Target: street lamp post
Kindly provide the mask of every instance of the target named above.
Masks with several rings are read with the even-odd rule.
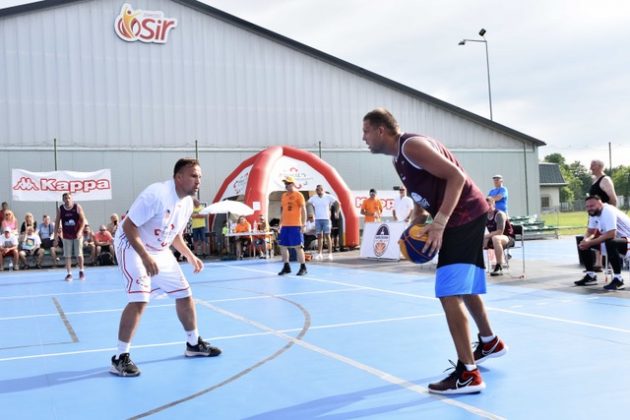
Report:
[[[489,65],[488,43],[485,37],[486,30],[482,28],[479,32],[479,34],[482,38],[481,40],[475,39],[464,39],[460,41],[458,45],[464,45],[468,42],[477,42],[484,43],[485,45],[487,72],[488,95],[489,99],[490,119],[493,120],[492,100],[491,93],[490,72]]]

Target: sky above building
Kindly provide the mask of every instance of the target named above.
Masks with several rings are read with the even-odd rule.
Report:
[[[569,163],[577,159],[587,166],[596,157],[609,163],[609,142],[612,153],[612,165],[630,165],[630,56],[627,41],[630,35],[630,2],[623,0],[584,1],[580,0],[524,0],[520,1],[488,0],[467,1],[453,0],[430,1],[426,0],[204,0],[209,5],[467,110],[489,118],[489,105],[485,48],[483,43],[469,42],[463,46],[458,45],[463,38],[480,40],[479,29],[485,28],[488,45],[493,115],[494,121],[547,142],[540,150],[540,158],[552,153],[562,153]],[[411,132],[415,127],[403,127]]]
[[[626,0],[523,0],[519,1],[489,0],[464,1],[458,0],[387,0],[202,0],[207,4],[248,21],[489,119],[489,104],[485,47],[482,42],[469,42],[462,46],[457,44],[463,39],[482,40],[478,33],[483,27],[488,45],[493,117],[494,121],[544,141],[548,145],[540,149],[540,158],[552,153],[562,153],[569,163],[579,159],[586,167],[593,157],[609,162],[609,149],[612,165],[630,165],[630,56],[627,45],[630,32],[630,2]],[[0,7],[30,2],[26,0],[0,0]],[[410,131],[420,131],[415,127],[402,127]],[[358,121],[357,136],[361,135]],[[132,4],[134,0],[120,0]]]

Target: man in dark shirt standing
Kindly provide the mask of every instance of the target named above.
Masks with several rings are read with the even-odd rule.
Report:
[[[65,192],[62,197],[63,203],[57,210],[55,225],[55,236],[53,246],[57,246],[59,239],[58,233],[61,226],[63,248],[66,265],[67,274],[65,280],[69,282],[73,280],[71,269],[72,256],[76,256],[77,264],[79,268],[79,280],[85,280],[83,252],[82,237],[83,228],[85,224],[84,214],[81,206],[74,202],[70,192]]]
[[[428,386],[430,392],[445,394],[476,393],[486,388],[477,365],[490,357],[497,357],[506,353],[508,347],[492,331],[481,296],[486,291],[483,243],[486,215],[488,207],[484,196],[448,149],[435,140],[421,135],[402,133],[393,115],[384,108],[378,108],[368,113],[363,120],[363,138],[372,152],[394,156],[394,165],[403,183],[415,203],[413,224],[417,224],[431,215],[434,221],[424,227],[421,234],[429,234],[424,251],[439,252],[435,284],[436,296],[440,299],[457,352],[458,360],[454,372],[444,379]],[[479,343],[473,353],[470,346],[467,311],[471,314],[479,330]]]

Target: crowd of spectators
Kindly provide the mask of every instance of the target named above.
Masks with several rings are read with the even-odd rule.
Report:
[[[0,214],[0,271],[7,269],[17,271],[21,269],[41,268],[45,265],[49,267],[60,267],[65,264],[60,259],[63,255],[63,240],[55,241],[55,226],[48,214],[43,215],[40,223],[36,222],[34,215],[30,212],[25,213],[21,224],[7,202],[3,202]],[[110,222],[99,225],[98,230],[94,231],[87,221],[82,231],[83,249],[87,265],[107,265],[116,264],[113,241],[120,219],[115,213],[110,216]],[[62,231],[58,229],[58,237],[63,238]]]

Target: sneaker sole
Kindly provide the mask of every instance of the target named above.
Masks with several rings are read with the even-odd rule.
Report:
[[[603,287],[605,290],[612,291],[625,289],[625,285],[621,285],[623,286],[612,288],[608,288],[605,286]]]
[[[428,388],[429,393],[442,394],[468,394],[479,393],[486,388],[485,382],[480,383],[482,384],[476,385],[471,385],[460,388],[443,390],[437,390]]]
[[[508,352],[509,349],[510,348],[504,345],[504,348],[500,351],[492,353],[481,358],[475,361],[475,364],[479,364],[490,358],[495,358],[500,357],[504,355]]]
[[[579,281],[574,282],[575,285],[577,286],[581,286],[592,285],[597,284],[597,280],[593,280],[589,281],[585,281],[587,282]]]
[[[134,374],[131,374],[123,372],[118,371],[114,366],[111,366],[109,372],[114,375],[121,377],[135,377],[140,375],[140,371]]]
[[[186,350],[184,354],[187,357],[215,357],[221,355],[221,350],[217,353],[210,354],[203,352],[195,352],[187,350]]]

